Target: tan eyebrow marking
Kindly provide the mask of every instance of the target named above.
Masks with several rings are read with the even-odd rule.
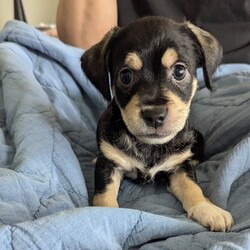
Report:
[[[161,59],[161,62],[163,66],[169,69],[171,68],[178,59],[178,55],[175,49],[171,48],[168,48],[164,53]]]
[[[143,65],[142,59],[139,56],[136,52],[130,52],[132,53],[128,53],[125,59],[125,64],[132,69],[137,70],[141,70],[141,69]]]

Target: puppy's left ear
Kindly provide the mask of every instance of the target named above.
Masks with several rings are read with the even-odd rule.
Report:
[[[85,52],[81,58],[81,66],[84,72],[96,88],[100,91],[104,98],[108,100],[109,101],[111,101],[111,96],[109,82],[109,68],[108,70],[109,57],[110,43],[112,39],[113,35],[114,35],[118,28],[113,28],[112,30],[108,32],[100,42],[90,48]]]
[[[203,74],[205,83],[208,89],[212,90],[211,79],[212,75],[220,63],[222,58],[222,53],[223,51],[221,46],[217,40],[217,39],[212,36],[209,32],[207,32],[200,28],[188,22],[187,21],[187,25],[194,35],[194,38],[199,47],[200,52],[199,59],[199,64],[203,69]]]

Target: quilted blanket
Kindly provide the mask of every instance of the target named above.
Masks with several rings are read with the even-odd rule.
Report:
[[[106,103],[81,70],[79,61],[83,51],[66,45],[54,38],[48,37],[27,24],[11,20],[0,34],[0,249],[168,249],[250,249],[250,86],[250,66],[237,64],[231,65],[222,65],[215,74],[214,83],[217,90],[210,92],[204,88],[200,70],[198,74],[200,81],[200,88],[195,97],[191,113],[192,123],[204,136],[206,144],[205,152],[206,160],[197,167],[197,180],[204,192],[214,203],[231,212],[235,223],[230,232],[224,233],[211,232],[188,218],[179,201],[168,192],[166,186],[161,183],[148,184],[143,187],[124,179],[119,192],[119,203],[121,208],[110,208],[92,207],[90,202],[93,195],[93,174],[94,168],[91,163],[98,153],[95,135],[96,126],[100,115],[106,107]]]

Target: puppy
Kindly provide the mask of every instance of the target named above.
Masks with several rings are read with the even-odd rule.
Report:
[[[191,102],[197,88],[196,70],[200,65],[203,69],[204,79],[207,87],[211,89],[210,78],[220,61],[222,54],[222,50],[216,39],[209,33],[187,22],[180,24],[166,18],[158,17],[145,17],[123,28],[115,28],[106,34],[103,40],[85,52],[81,59],[82,68],[88,77],[96,87],[110,103],[99,122],[97,132],[97,137],[100,153],[97,159],[95,169],[95,192],[93,204],[97,206],[118,207],[117,198],[120,184],[124,176],[134,178],[142,177],[146,180],[152,180],[160,174],[163,174],[167,181],[169,191],[180,200],[189,217],[213,231],[226,231],[230,229],[233,223],[232,215],[213,204],[204,196],[200,188],[192,178],[193,159],[201,158],[202,145],[199,146],[199,134],[189,126],[188,121]]]

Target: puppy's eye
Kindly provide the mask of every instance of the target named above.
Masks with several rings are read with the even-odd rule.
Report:
[[[130,85],[128,84],[132,83],[133,79],[133,73],[130,69],[126,68],[122,69],[119,73],[119,75],[121,83],[123,83],[125,85]]]
[[[176,64],[175,65],[173,71],[173,75],[175,79],[175,80],[180,81],[184,79],[186,75],[186,67],[182,64],[178,63]]]

